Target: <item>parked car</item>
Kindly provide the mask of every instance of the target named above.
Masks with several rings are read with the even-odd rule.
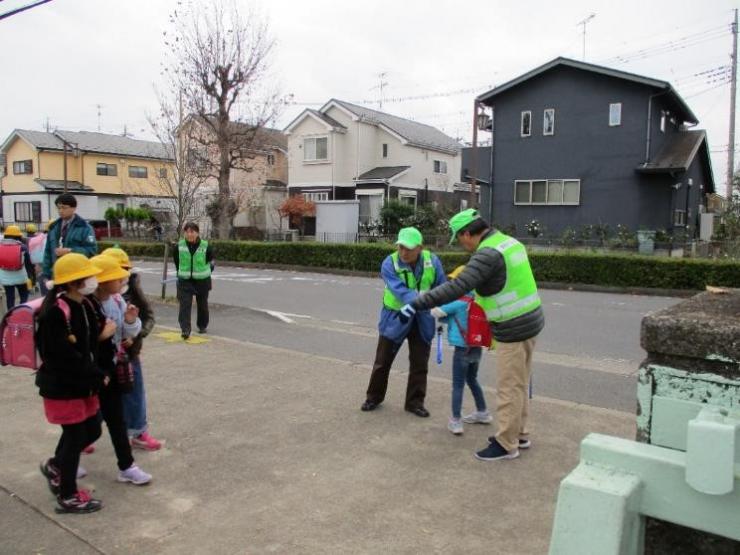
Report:
[[[96,240],[100,240],[109,237],[122,237],[123,235],[120,225],[111,224],[110,229],[110,235],[108,226],[109,222],[105,220],[89,220],[90,225],[93,227]]]

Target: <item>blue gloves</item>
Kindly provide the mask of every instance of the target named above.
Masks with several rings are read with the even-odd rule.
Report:
[[[399,316],[400,321],[405,324],[407,322],[415,315],[416,311],[410,304],[406,304],[400,309]]]

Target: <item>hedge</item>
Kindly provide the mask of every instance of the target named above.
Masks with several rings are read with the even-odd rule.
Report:
[[[740,262],[703,259],[685,259],[623,255],[610,255],[579,253],[535,253],[529,254],[536,279],[540,282],[574,283],[621,287],[702,290],[707,284],[729,287],[740,287]],[[383,260],[394,248],[387,244],[335,244],[300,242],[271,243],[243,241],[214,241],[210,242],[217,260],[259,264],[270,264],[371,272],[378,272]],[[160,243],[126,243],[122,245],[132,256],[162,257],[164,246]],[[465,262],[469,255],[459,252],[448,252],[438,254],[447,272]],[[102,250],[113,243],[99,243]]]

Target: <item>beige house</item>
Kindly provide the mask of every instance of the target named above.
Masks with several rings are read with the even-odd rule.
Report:
[[[102,219],[107,208],[147,205],[155,211],[168,211],[171,197],[161,183],[161,178],[171,171],[171,158],[160,143],[101,133],[60,131],[49,132],[15,129],[0,147],[0,152],[5,156],[5,169],[0,171],[0,194],[2,198],[2,218],[4,224],[43,223],[58,216],[53,201],[66,188],[78,198],[78,214],[87,219]]]
[[[461,160],[459,143],[434,127],[332,98],[320,110],[306,109],[283,130],[288,137],[289,194],[303,194],[308,200],[360,200],[360,224],[368,224],[377,220],[385,200],[394,199],[416,206],[434,202],[454,203],[455,184],[459,181]]]

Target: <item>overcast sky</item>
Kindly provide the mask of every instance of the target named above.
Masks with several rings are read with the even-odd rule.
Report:
[[[273,62],[273,78],[284,94],[293,93],[297,105],[287,108],[275,125],[282,128],[307,105],[318,107],[331,97],[358,102],[379,100],[379,73],[386,73],[383,110],[439,127],[449,135],[470,141],[473,97],[558,56],[582,59],[582,27],[577,24],[593,13],[597,15],[587,24],[586,61],[672,82],[707,130],[718,189],[723,192],[728,141],[729,79],[722,68],[730,66],[732,9],[738,5],[731,0],[552,1],[378,0],[367,2],[331,0],[254,0],[254,5],[266,15],[277,44]],[[45,129],[47,117],[52,128],[97,131],[122,133],[124,128],[138,138],[151,138],[145,115],[156,110],[153,87],[158,81],[163,52],[162,32],[168,28],[168,15],[176,6],[177,0],[56,0],[0,21],[0,136],[5,137],[15,128]],[[1,13],[33,0],[0,0]]]

